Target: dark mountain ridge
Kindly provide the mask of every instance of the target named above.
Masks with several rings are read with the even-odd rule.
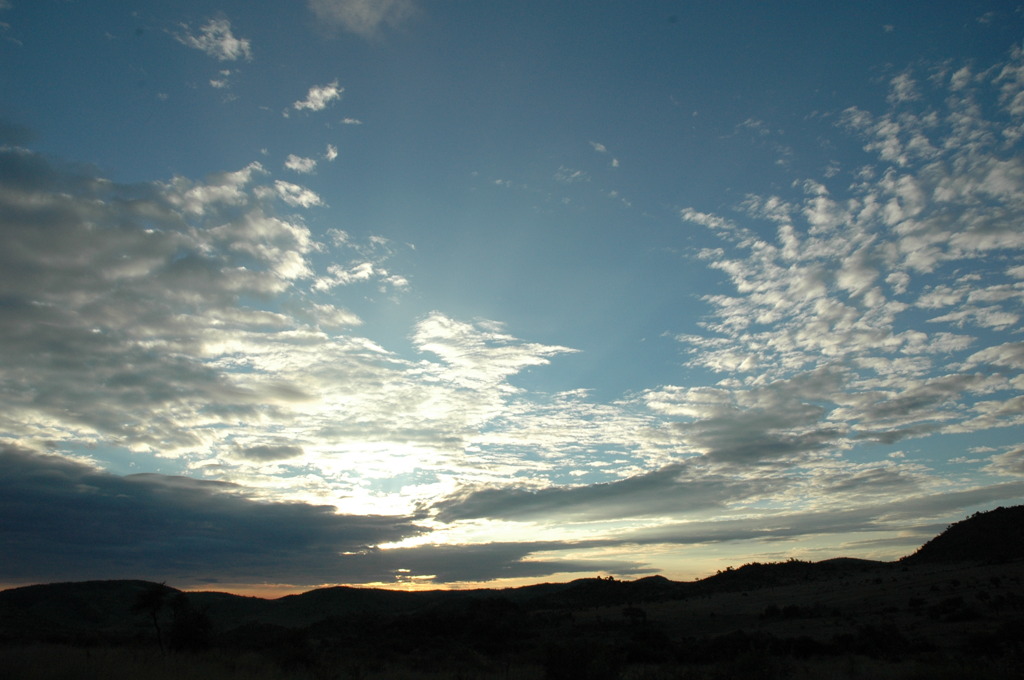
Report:
[[[137,607],[141,596],[155,590],[168,605],[158,614],[168,630],[179,614],[170,603],[208,622],[211,636],[247,644],[295,629],[330,637],[355,635],[352,630],[375,631],[412,638],[445,630],[475,639],[482,635],[516,637],[503,628],[517,622],[523,630],[529,629],[528,618],[550,622],[601,610],[618,622],[647,617],[646,611],[657,611],[670,618],[699,600],[730,603],[723,608],[747,607],[769,596],[799,598],[811,602],[777,609],[781,612],[822,612],[830,592],[864,589],[866,602],[888,583],[903,582],[901,594],[884,607],[906,607],[907,600],[926,600],[922,584],[927,581],[935,593],[946,588],[938,574],[954,565],[1002,564],[1023,558],[1024,505],[977,514],[950,526],[911,555],[893,563],[840,557],[815,563],[796,560],[774,563],[751,563],[690,582],[676,582],[657,575],[630,581],[598,577],[504,589],[412,592],[335,586],[269,600],[217,592],[183,592],[165,585],[136,580],[94,581],[26,586],[0,592],[0,642],[47,640],[80,642],[93,639],[130,641],[152,638],[154,621]],[[951,608],[963,615],[963,602]]]

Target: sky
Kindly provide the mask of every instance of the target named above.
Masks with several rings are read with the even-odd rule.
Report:
[[[1015,2],[893,2],[536,0],[306,0],[302,2],[0,0],[0,547],[0,585],[138,577],[185,588],[276,595],[336,584],[410,589],[500,587],[593,576],[697,578],[751,561],[848,557],[896,560],[969,513],[1024,502],[1024,7]]]

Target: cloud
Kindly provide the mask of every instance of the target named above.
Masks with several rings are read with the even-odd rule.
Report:
[[[648,572],[650,568],[642,562],[604,557],[566,559],[549,553],[591,547],[595,542],[576,544],[569,542],[540,541],[536,542],[496,542],[473,544],[430,545],[382,550],[372,550],[345,558],[348,573],[354,575],[348,581],[369,583],[383,581],[412,582],[437,584],[486,581],[513,578],[538,578],[555,574],[582,573],[589,575],[602,572],[625,575]]]
[[[580,520],[591,521],[640,517],[677,516],[724,506],[727,499],[733,501],[763,490],[757,482],[697,474],[681,463],[619,481],[571,487],[550,487],[539,489],[528,489],[519,487],[467,488],[432,505],[438,520],[445,522],[476,518],[490,518],[520,520]]]
[[[411,0],[309,0],[309,7],[319,20],[329,25],[366,37],[375,36],[383,26],[396,26],[412,17],[417,11],[416,4]]]
[[[985,466],[986,471],[1001,475],[1024,476],[1024,446],[1016,446],[1003,453],[991,455],[989,464]]]
[[[258,500],[240,485],[156,474],[114,475],[84,463],[3,443],[0,447],[0,540],[12,550],[0,565],[0,578],[9,584],[88,579],[137,578],[169,582],[182,587],[213,582],[256,583],[286,583],[310,588],[325,583],[394,583],[406,580],[437,583],[545,576],[560,573],[635,573],[645,566],[634,561],[603,558],[567,559],[545,555],[574,545],[551,541],[437,545],[382,549],[377,546],[426,533],[411,517],[339,514],[332,506]],[[288,447],[254,446],[244,451],[248,457],[260,459],[298,455]]]
[[[1024,370],[1024,342],[1015,341],[1005,343],[995,346],[988,347],[971,355],[967,360],[969,365],[986,364],[1007,367],[1019,370]]]
[[[412,337],[414,343],[419,351],[431,353],[438,356],[448,368],[445,372],[450,379],[461,385],[477,387],[488,385],[499,386],[507,376],[517,373],[526,367],[547,364],[551,356],[576,351],[570,348],[557,346],[547,346],[536,343],[525,343],[504,332],[502,325],[493,321],[481,320],[474,324],[454,320],[434,311],[418,323]]]
[[[292,106],[296,110],[301,110],[320,111],[325,109],[330,103],[339,99],[344,91],[344,87],[339,87],[338,81],[336,80],[328,84],[320,86],[312,86],[304,100],[295,101]]]
[[[126,185],[23,149],[0,148],[0,282],[4,320],[0,327],[0,432],[17,442],[4,450],[23,505],[10,501],[11,514],[56,541],[50,551],[26,534],[16,540],[49,556],[74,544],[69,532],[29,524],[27,507],[48,502],[54,526],[87,512],[102,518],[83,553],[83,578],[105,560],[139,576],[174,579],[190,570],[241,580],[268,568],[267,555],[284,545],[279,578],[305,583],[382,581],[413,576],[442,582],[566,571],[635,570],[630,559],[564,557],[561,553],[640,543],[792,538],[912,527],[953,507],[1019,497],[1019,483],[978,488],[926,463],[930,441],[907,447],[902,458],[889,460],[867,445],[1024,424],[1024,361],[1016,328],[1020,315],[1024,166],[1018,158],[1024,56],[1015,53],[998,69],[905,75],[882,113],[847,109],[839,125],[862,145],[871,163],[852,174],[796,182],[785,195],[746,196],[727,215],[692,206],[678,212],[701,245],[693,258],[716,281],[697,331],[677,335],[688,371],[713,377],[709,386],[663,384],[599,404],[582,388],[547,394],[525,388],[517,376],[577,350],[523,339],[501,322],[429,312],[408,328],[408,357],[355,332],[379,317],[370,300],[396,297],[413,286],[401,269],[412,248],[335,229],[318,236],[306,225],[304,212],[324,203],[316,191],[278,178],[259,162],[197,180],[185,177]],[[30,447],[67,451],[99,449],[158,456],[180,472],[234,484],[157,475],[119,477],[61,457],[36,456]],[[156,517],[178,535],[146,541],[133,523],[118,534],[110,516],[127,511]],[[425,535],[428,520],[444,536],[473,534],[479,543],[375,549],[381,543]],[[1019,475],[1020,452],[1010,446],[976,463],[993,475]],[[337,82],[315,87],[291,109],[320,111],[341,96]],[[255,536],[246,521],[281,527],[287,516],[306,531],[297,537]],[[577,523],[555,541],[531,535],[548,518]],[[484,535],[491,527],[532,533],[524,543]],[[227,563],[235,534],[252,542],[235,567]],[[284,168],[300,172],[318,160],[291,155]],[[561,182],[585,181],[582,171],[559,168]],[[186,545],[212,547],[160,562]],[[207,534],[193,506],[214,518]],[[25,557],[18,568],[26,575],[38,565]],[[882,502],[894,493],[907,501],[899,506]]]
[[[581,182],[586,182],[590,180],[589,176],[584,170],[577,170],[563,166],[561,166],[555,174],[556,181],[566,184],[571,184]]]
[[[757,540],[778,540],[788,538],[900,530],[906,534],[918,534],[907,539],[910,550],[920,545],[920,536],[931,538],[936,529],[931,523],[958,510],[988,505],[1007,499],[1018,498],[1024,491],[1024,482],[1011,482],[937,494],[914,494],[895,500],[842,509],[820,508],[807,512],[791,512],[765,513],[755,518],[748,518],[665,525],[626,532],[619,538],[623,541],[645,544],[694,544]],[[915,524],[925,525],[915,532]]]
[[[0,566],[0,577],[9,582],[32,582],[95,578],[145,578],[187,584],[212,579],[240,582],[283,582],[309,585],[344,580],[347,563],[341,554],[365,551],[368,547],[424,533],[409,517],[338,515],[331,506],[291,502],[258,502],[238,485],[153,474],[118,476],[56,455],[45,455],[7,444],[0,446],[0,538],[10,550]]]
[[[649,408],[666,416],[681,418],[670,425],[674,439],[685,445],[687,450],[699,452],[711,460],[727,463],[754,464],[770,461],[803,460],[810,454],[836,447],[844,438],[846,427],[828,420],[828,411],[821,402],[839,397],[844,375],[838,369],[824,368],[747,390],[718,387],[685,388],[670,386],[647,391],[642,397]]]
[[[284,460],[298,457],[303,455],[303,448],[300,446],[281,444],[272,445],[262,444],[263,445],[250,446],[240,449],[239,454],[242,458],[257,461],[269,461]]]
[[[294,154],[289,154],[284,164],[285,168],[301,174],[308,174],[315,171],[317,164],[317,160],[313,158],[301,157]]]
[[[313,290],[326,292],[338,287],[367,282],[374,282],[380,292],[399,292],[409,289],[409,281],[386,266],[387,261],[394,257],[398,252],[393,243],[384,238],[372,238],[364,247],[351,243],[347,233],[335,231],[334,236],[337,242],[358,251],[358,256],[346,263],[332,263],[316,279],[313,285]]]
[[[211,86],[216,89],[226,89],[230,87],[229,77],[233,74],[231,70],[226,69],[219,72],[220,79],[211,79],[209,82]]]
[[[689,353],[688,366],[717,372],[723,379],[717,388],[662,387],[643,394],[651,409],[680,420],[669,426],[686,447],[719,462],[796,461],[849,448],[866,439],[889,442],[941,432],[974,431],[1018,422],[1014,376],[1021,368],[1019,343],[1011,337],[1020,319],[1021,292],[1013,264],[988,264],[988,258],[1012,257],[1024,247],[1019,225],[1024,218],[1024,165],[1011,148],[1019,121],[1015,102],[1024,85],[1016,76],[1024,57],[1016,48],[1006,64],[970,78],[947,66],[921,77],[909,71],[892,78],[888,110],[878,114],[848,108],[839,126],[859,139],[875,162],[860,170],[853,185],[832,187],[811,179],[795,183],[802,196],[749,196],[728,217],[685,207],[679,214],[685,222],[703,226],[720,239],[722,248],[703,248],[697,255],[728,282],[729,290],[704,297],[712,312],[700,322],[706,332],[679,336]],[[1003,105],[984,116],[974,101],[995,89]],[[1005,368],[1009,374],[986,376],[973,372],[984,365]],[[921,310],[935,310],[925,325],[918,322]]]
[[[212,360],[226,347],[240,347],[290,324],[286,316],[237,303],[240,297],[261,298],[285,293],[310,274],[308,256],[315,248],[310,232],[300,221],[275,215],[276,192],[258,182],[264,171],[256,164],[197,183],[178,176],[169,182],[120,186],[85,171],[63,168],[25,150],[0,150],[0,176],[6,189],[0,197],[3,247],[0,251],[0,284],[4,290],[5,322],[0,327],[0,348],[14,363],[2,378],[5,408],[0,423],[8,435],[83,438],[105,437],[130,447],[156,447],[170,454],[179,447],[203,446],[208,440],[201,432],[215,410],[235,411],[237,417],[273,407],[276,397],[261,393],[257,374],[232,378]],[[28,391],[15,385],[36,385]]]
[[[890,83],[890,93],[888,99],[890,103],[896,104],[900,104],[918,99],[920,96],[915,80],[910,73],[904,72],[893,78]]]
[[[380,237],[357,238],[336,230],[317,240],[302,219],[301,211],[319,202],[314,192],[275,178],[258,162],[197,181],[178,176],[167,181],[119,185],[82,166],[68,167],[26,150],[0,149],[0,240],[0,286],[4,290],[0,350],[8,366],[0,377],[0,432],[24,446],[82,447],[160,456],[183,473],[227,479],[239,473],[270,497],[333,502],[348,511],[403,512],[459,475],[468,482],[492,482],[510,469],[529,470],[535,465],[502,447],[531,428],[549,425],[542,449],[581,435],[598,439],[598,427],[573,423],[579,403],[557,416],[560,405],[535,406],[536,396],[509,382],[516,374],[574,350],[520,340],[500,324],[485,320],[461,321],[436,312],[421,318],[411,330],[416,357],[407,359],[354,332],[363,321],[347,304],[384,291],[394,297],[411,287],[394,262],[409,250]],[[418,479],[387,495],[376,491],[397,469]],[[467,448],[485,448],[493,467],[468,462]],[[301,475],[281,464],[300,462],[306,467]],[[333,264],[318,269],[319,255]],[[616,423],[614,407],[603,416]]]
[[[182,24],[183,33],[175,34],[175,38],[181,43],[187,46],[201,51],[221,61],[251,60],[253,55],[249,39],[236,38],[232,33],[230,21],[225,18],[211,19],[201,27],[198,34],[193,34],[188,25]]]
[[[338,156],[338,150],[336,146],[328,144],[324,153],[324,158],[329,162],[333,162]]]
[[[314,192],[305,187],[281,180],[275,180],[274,187],[279,197],[286,203],[294,207],[301,207],[306,208],[323,204],[321,198]]]
[[[330,304],[313,304],[313,310],[317,324],[331,328],[357,326],[363,323],[359,316],[346,309],[340,308]]]
[[[608,154],[608,149],[604,144],[592,141],[590,141],[590,146],[591,145],[595,152],[602,154]],[[611,167],[618,168],[620,164],[618,158],[613,157],[610,162]],[[562,169],[560,169],[560,173],[562,173]]]

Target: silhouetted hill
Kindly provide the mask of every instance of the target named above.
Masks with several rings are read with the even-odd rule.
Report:
[[[951,525],[938,536],[927,542],[913,554],[900,560],[905,564],[949,563],[962,562],[1001,562],[1024,559],[1024,506],[1015,506],[1008,508],[1000,507],[987,512],[980,512]]]
[[[743,591],[833,579],[843,575],[860,573],[890,567],[891,563],[851,558],[835,558],[815,563],[792,559],[784,562],[770,563],[750,563],[737,568],[730,568],[697,582],[699,592],[704,593]]]
[[[950,587],[933,573],[936,565],[955,563],[996,564],[1024,557],[1024,505],[981,513],[952,525],[913,554],[893,564],[844,557],[817,562],[793,561],[745,564],[693,582],[675,582],[658,575],[627,582],[608,578],[590,578],[505,589],[406,592],[367,588],[331,587],[271,600],[214,592],[188,592],[143,581],[95,581],[28,586],[0,592],[0,643],[37,640],[84,642],[97,639],[110,641],[153,640],[153,619],[132,609],[143,592],[163,587],[169,603],[174,600],[209,619],[211,638],[231,645],[273,639],[288,630],[328,636],[362,636],[360,644],[372,645],[372,635],[413,637],[447,629],[475,639],[486,633],[494,640],[510,635],[504,627],[512,620],[530,629],[530,616],[551,625],[581,612],[605,611],[619,624],[626,610],[636,619],[638,608],[668,612],[696,607],[695,601],[724,603],[716,621],[743,625],[734,598],[741,595],[748,604],[762,601],[790,614],[771,624],[789,622],[794,612],[823,612],[824,602],[839,592],[882,598],[876,608],[905,608],[909,599],[925,601]],[[780,592],[792,592],[794,598],[812,599],[814,605],[787,605],[784,600],[774,601]],[[174,613],[169,604],[160,613],[162,625],[172,626]],[[901,582],[902,595],[886,592],[886,584]],[[1015,611],[1024,605],[1010,598],[1001,605]],[[996,603],[998,592],[978,595]],[[934,607],[930,615],[941,618],[948,613]],[[955,609],[957,617],[970,615],[966,608]],[[843,601],[840,608],[861,607]]]
[[[284,625],[307,625],[331,616],[345,616],[369,612],[391,615],[400,614],[435,605],[442,601],[467,597],[478,591],[396,591],[383,589],[344,587],[328,587],[314,590],[269,601],[265,612],[276,623]]]
[[[61,583],[28,586],[0,592],[0,637],[17,639],[33,636],[56,639],[79,638],[84,635],[127,635],[138,627],[138,619],[130,611],[141,593],[159,585],[139,580],[111,580]],[[176,589],[164,586],[169,594],[179,593]]]

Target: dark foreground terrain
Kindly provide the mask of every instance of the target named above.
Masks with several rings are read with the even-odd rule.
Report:
[[[744,565],[695,582],[673,582],[658,576],[629,582],[598,578],[504,590],[405,592],[334,587],[272,600],[203,592],[185,592],[143,581],[100,581],[32,586],[0,592],[0,677],[11,679],[169,678],[340,679],[359,678],[600,679],[824,678],[979,679],[1024,678],[1024,506],[982,513],[953,525],[911,556],[892,563],[848,559]]]

